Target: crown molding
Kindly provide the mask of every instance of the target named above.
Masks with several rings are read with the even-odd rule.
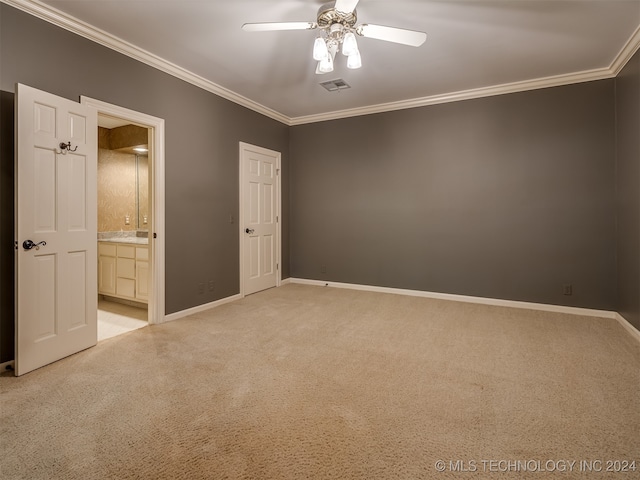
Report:
[[[100,29],[36,0],[0,0],[2,2],[39,18],[132,58],[219,96],[285,124],[289,125],[290,119],[286,116],[189,71],[162,58]]]
[[[640,24],[638,27],[620,51],[609,68],[614,76],[617,76],[631,59],[640,47]]]
[[[0,0],[0,1],[62,28],[114,50],[196,86],[289,126],[306,124],[351,117],[420,107],[540,89],[611,78],[616,77],[640,47],[640,25],[635,31],[614,59],[609,67],[498,85],[374,105],[305,116],[289,117],[283,114],[219,85],[117,37],[45,4],[37,0]]]
[[[591,81],[614,77],[609,68],[604,68],[582,72],[511,83],[436,95],[351,109],[330,112],[319,114],[291,118],[291,125],[298,125],[351,117],[433,105],[460,101],[507,94]]]

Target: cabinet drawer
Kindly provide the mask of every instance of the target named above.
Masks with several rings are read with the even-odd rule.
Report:
[[[116,245],[111,244],[99,243],[98,247],[99,255],[110,256],[116,257]]]
[[[135,280],[122,278],[117,278],[116,287],[116,291],[117,295],[133,298],[135,297]]]
[[[148,260],[148,248],[146,247],[136,247],[136,259],[139,260]]]
[[[133,259],[117,257],[117,266],[116,270],[118,278],[124,278],[135,279],[135,260]]]
[[[135,258],[135,247],[130,245],[117,245],[117,257],[131,258]]]

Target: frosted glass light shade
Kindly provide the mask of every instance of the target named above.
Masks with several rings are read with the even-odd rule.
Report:
[[[347,63],[347,67],[350,69],[356,69],[361,68],[362,65],[360,52],[355,51],[357,52],[353,54],[348,56]]]
[[[355,55],[353,54],[358,53],[358,49],[356,40],[355,36],[352,32],[348,32],[344,37],[342,47],[342,51],[343,55],[348,56]]]
[[[320,61],[327,57],[329,54],[326,43],[324,39],[320,37],[315,39],[313,51],[313,56],[314,60]]]
[[[320,60],[320,61],[318,65],[317,72],[322,74],[331,72],[334,70],[333,61],[332,55],[328,54],[324,59]]]

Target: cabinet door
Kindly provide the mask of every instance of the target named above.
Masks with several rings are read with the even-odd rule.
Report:
[[[148,301],[149,279],[149,265],[147,261],[136,261],[136,298],[141,300]]]
[[[116,290],[117,296],[129,298],[135,298],[135,279],[122,278],[118,277],[116,281]]]
[[[116,294],[116,259],[115,257],[99,255],[99,272],[98,287],[99,293],[106,294]]]
[[[135,279],[135,260],[129,258],[125,258],[117,257],[117,277],[120,278]]]

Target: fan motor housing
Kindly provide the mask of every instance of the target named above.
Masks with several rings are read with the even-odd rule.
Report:
[[[322,5],[318,11],[317,19],[317,23],[320,28],[327,27],[337,23],[341,24],[346,27],[353,28],[357,21],[357,14],[355,10],[353,12],[349,13],[340,12],[335,9],[335,1]]]

